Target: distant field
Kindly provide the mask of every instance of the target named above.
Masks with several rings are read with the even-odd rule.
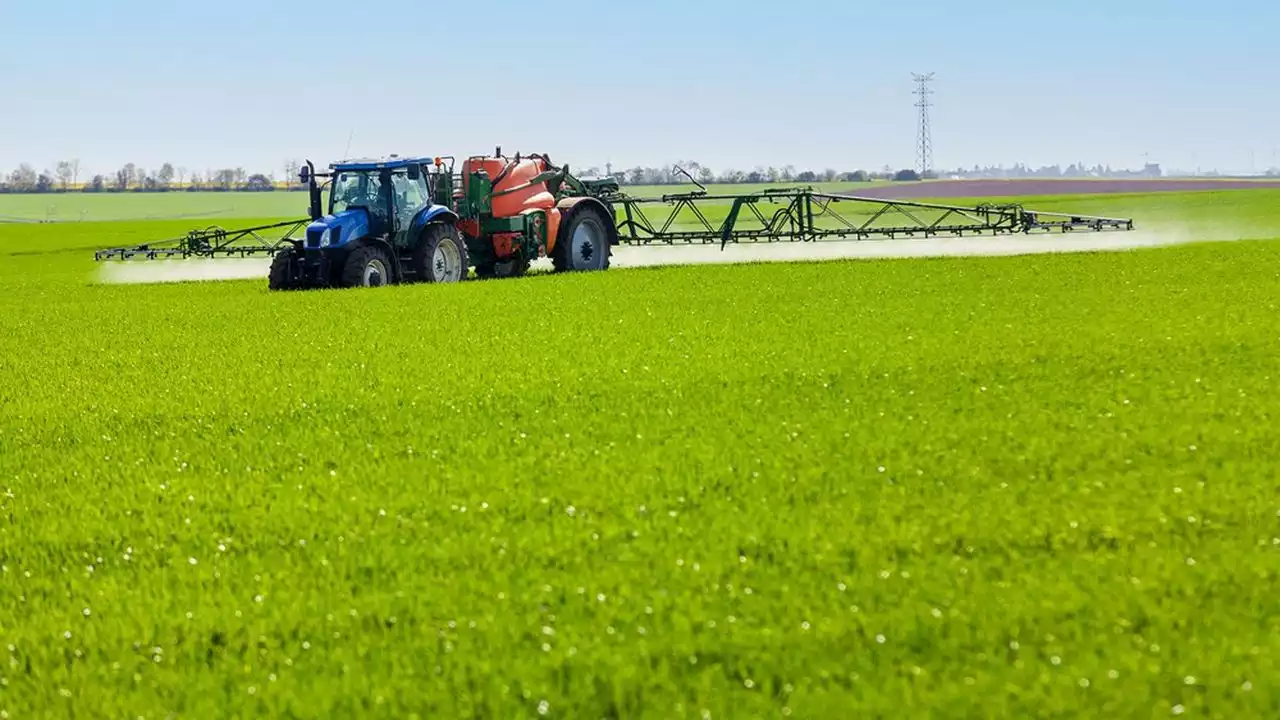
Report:
[[[1264,189],[1250,191],[1131,193],[1029,197],[943,198],[945,203],[962,205],[986,202],[1023,202],[1035,210],[1131,218],[1137,223],[1134,233],[1123,233],[1119,241],[1140,244],[1210,240],[1258,239],[1280,237],[1280,190]],[[129,245],[182,236],[191,229],[216,224],[230,228],[270,222],[278,217],[234,217],[230,218],[200,218],[131,222],[79,222],[53,226],[42,224],[0,224],[7,246],[1,249],[24,254],[54,253],[64,256],[61,267],[93,268],[92,255],[96,249]],[[833,207],[851,222],[864,222],[879,206],[845,202]],[[719,226],[729,211],[728,203],[705,205],[704,214],[711,226]],[[652,223],[661,224],[670,212],[670,205],[659,203],[642,209]],[[676,217],[675,227],[699,228],[701,223],[687,211]],[[1032,239],[1051,243],[1062,239],[1055,235],[1035,235]],[[930,211],[916,211],[916,215],[928,221],[938,214]],[[740,224],[748,228],[759,224],[745,215]],[[818,225],[834,226],[836,221],[819,216]],[[887,216],[876,224],[892,224],[901,220]],[[774,210],[767,205],[760,206],[766,215]],[[1079,236],[1086,243],[1089,236]]]
[[[253,193],[245,192],[91,193],[0,195],[0,222],[37,221],[107,221],[184,219],[198,221],[207,219],[264,218],[306,216],[308,202],[307,193],[275,191]],[[694,187],[663,186],[659,187],[628,187],[627,191],[640,196],[659,196],[665,193],[684,192]],[[853,192],[877,186],[882,183],[832,183],[816,185],[837,192]],[[789,184],[774,185],[733,185],[713,186],[714,193],[748,192],[766,187],[781,187]]]
[[[1134,219],[1137,234],[1169,241],[1250,239],[1280,237],[1280,190],[1265,189],[1248,191],[1073,195],[1029,197],[941,198],[947,204],[970,205],[986,202],[1024,202],[1032,209]],[[233,227],[267,221],[271,218],[232,218],[209,220],[177,220],[158,222],[76,223],[58,237],[74,238],[76,245],[91,256],[93,249],[137,243],[182,235],[189,229],[214,224]],[[848,222],[863,223],[879,210],[879,205],[845,202],[831,206]],[[716,228],[725,220],[731,206],[726,203],[713,203],[700,207],[707,223]],[[673,209],[669,204],[646,205],[639,210],[653,225],[661,225]],[[701,221],[687,209],[676,216],[673,228],[701,228]],[[14,231],[12,238],[29,238],[29,249],[36,250],[48,236]],[[913,214],[926,222],[936,219],[941,212],[919,209]],[[902,218],[889,215],[876,220],[873,226],[901,224]],[[739,227],[750,228],[761,225],[754,217],[744,214],[739,221]],[[818,216],[818,226],[835,227],[839,223],[831,217]],[[761,212],[767,217],[780,207],[762,203]],[[1056,239],[1052,236],[1038,235],[1034,238]]]
[[[229,192],[225,193],[199,192],[96,194],[73,193],[46,195],[0,195],[0,223],[24,221],[103,221],[184,219],[192,221],[304,216],[308,210],[306,193],[277,191],[261,193]],[[1280,189],[1280,182],[1211,180],[1098,180],[933,181],[917,183],[791,183],[708,186],[708,193],[719,195],[749,193],[772,187],[796,187],[810,185],[822,191],[876,197],[953,200],[958,198],[1013,197],[1069,195],[1142,194],[1170,192]],[[653,197],[696,190],[694,185],[626,187],[627,192],[640,197]]]
[[[277,191],[273,192],[253,192],[88,193],[0,195],[0,222],[26,221],[95,222],[131,220],[185,219],[190,220],[306,216],[308,202],[306,193]]]

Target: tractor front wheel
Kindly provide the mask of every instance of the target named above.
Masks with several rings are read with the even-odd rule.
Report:
[[[294,279],[293,265],[295,261],[293,251],[286,250],[275,254],[272,261],[269,272],[269,289],[275,291],[283,291],[299,289]]]
[[[456,228],[442,223],[432,223],[424,230],[419,244],[413,255],[413,267],[416,281],[433,283],[459,282],[467,276],[469,266],[466,246]]]
[[[355,250],[348,256],[343,269],[342,280],[345,287],[379,287],[393,283],[391,260],[384,251],[374,246],[364,246]]]
[[[607,269],[610,264],[612,224],[597,205],[585,202],[575,206],[569,213],[557,236],[556,244],[552,254],[554,267],[557,272],[574,271],[598,271]]]

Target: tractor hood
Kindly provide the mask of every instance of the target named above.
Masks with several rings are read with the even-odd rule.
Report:
[[[355,208],[324,216],[308,225],[306,232],[306,249],[317,249],[342,246],[366,236],[369,231],[369,218],[367,210],[360,208]]]

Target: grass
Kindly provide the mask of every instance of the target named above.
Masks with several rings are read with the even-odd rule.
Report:
[[[209,716],[777,717],[930,716],[1274,717],[1280,709],[1280,494],[1277,374],[1280,244],[1262,240],[1108,254],[635,270],[434,287],[269,295],[261,281],[151,286],[89,286],[91,259],[78,249],[167,234],[183,223],[0,227],[0,646],[0,709],[11,718],[80,714],[120,717]],[[1280,236],[1273,194],[1245,193],[1085,201],[1096,208],[1182,211],[1182,221]]]

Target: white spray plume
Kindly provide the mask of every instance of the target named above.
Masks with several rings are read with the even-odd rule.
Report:
[[[968,256],[999,256],[1050,253],[1116,251],[1199,242],[1216,242],[1268,236],[1265,231],[1253,232],[1241,228],[1173,225],[1129,231],[1060,233],[1024,235],[890,240],[751,243],[729,244],[722,251],[719,244],[627,246],[615,246],[611,265],[618,268],[705,264],[731,264],[761,262],[801,262],[839,259]],[[268,277],[270,258],[129,261],[104,263],[97,272],[96,282],[108,284],[128,284],[255,279]],[[544,259],[534,263],[534,267],[550,269],[550,262]]]
[[[996,256],[1057,253],[1116,251],[1199,242],[1240,240],[1251,235],[1224,228],[1211,230],[1203,228],[1168,227],[1148,230],[1061,233],[978,237],[886,240],[753,243],[727,244],[722,252],[720,244],[698,245],[654,245],[642,247],[620,246],[614,249],[611,265],[617,267],[636,267],[697,264],[729,264],[763,262],[799,262],[842,259]]]
[[[103,264],[97,271],[95,281],[105,284],[145,284],[196,281],[239,280],[245,279],[266,278],[271,262],[269,258],[229,258],[225,259],[187,259],[110,261]]]

